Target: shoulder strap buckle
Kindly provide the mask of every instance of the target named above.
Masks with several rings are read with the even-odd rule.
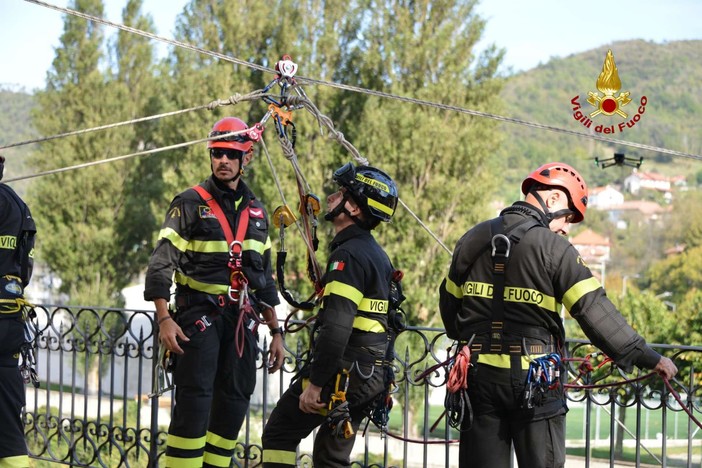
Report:
[[[511,244],[510,240],[506,235],[502,234],[497,234],[492,237],[491,241],[492,249],[492,257],[495,257],[498,252],[497,247],[497,243],[496,241],[500,239],[504,240],[505,246],[506,248],[504,252],[502,250],[498,253],[505,257],[509,257],[510,250],[511,248]]]

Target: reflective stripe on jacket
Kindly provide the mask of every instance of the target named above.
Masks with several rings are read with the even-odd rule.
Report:
[[[321,324],[316,335],[310,372],[310,382],[321,387],[338,371],[348,343],[378,337],[384,343],[388,320],[389,288],[393,268],[387,255],[375,240],[370,231],[365,230],[355,225],[351,225],[336,235],[331,244],[332,251],[322,281],[324,288],[324,296],[318,319]]]
[[[175,197],[169,208],[147,271],[144,297],[147,301],[156,298],[168,298],[174,274],[178,290],[185,293],[195,291],[216,295],[227,294],[230,283],[229,247],[220,224],[205,202],[194,189],[188,189]],[[263,206],[241,180],[237,192],[219,189],[211,175],[202,185],[217,201],[226,215],[233,232],[236,232],[236,224],[241,210],[247,209],[251,201],[249,221],[243,244],[242,260],[243,266],[242,270],[259,299],[271,305],[277,305],[279,301],[272,273],[271,260],[271,242],[268,231],[268,218]]]
[[[545,228],[538,227],[528,231],[511,252],[505,275],[504,306],[505,327],[537,327],[549,332],[560,342],[565,338],[560,315],[561,303],[577,321],[590,340],[623,368],[630,369],[633,364],[643,368],[653,368],[660,358],[630,326],[606,296],[605,292],[577,251],[566,238]],[[440,312],[449,337],[467,341],[474,330],[492,321],[492,265],[491,250],[483,248],[491,241],[489,221],[479,224],[468,232],[457,242],[448,274],[440,286]],[[530,216],[541,221],[543,214],[525,202],[517,202],[502,212],[504,230]],[[462,282],[470,262],[479,249],[484,249],[473,264],[466,279]]]

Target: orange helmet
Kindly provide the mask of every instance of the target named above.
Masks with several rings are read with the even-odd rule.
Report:
[[[585,181],[575,169],[564,163],[554,162],[543,165],[531,173],[522,183],[521,189],[523,194],[527,195],[535,185],[556,186],[563,189],[568,195],[570,203],[575,215],[573,222],[576,223],[583,221],[588,201],[588,190]]]
[[[252,151],[253,143],[245,132],[240,134],[227,137],[220,139],[208,141],[207,148],[219,148],[232,149],[247,152]],[[249,128],[245,122],[235,117],[226,117],[215,123],[208,137],[213,137],[234,132],[239,132]]]

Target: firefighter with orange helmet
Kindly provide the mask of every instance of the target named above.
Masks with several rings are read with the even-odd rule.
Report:
[[[284,356],[282,334],[273,307],[279,303],[271,266],[271,243],[268,232],[268,218],[263,206],[240,177],[253,156],[253,146],[259,131],[237,118],[227,117],[214,124],[207,147],[212,174],[203,182],[177,195],[171,203],[148,266],[144,298],[155,302],[160,342],[175,358],[172,375],[175,386],[175,402],[166,445],[166,467],[199,466],[229,466],[237,441],[239,431],[248,411],[250,397],[255,387],[258,325],[265,323],[272,336],[268,366],[270,373],[282,367]],[[175,276],[175,313],[169,313],[170,289]]]
[[[459,467],[510,467],[512,445],[520,467],[562,467],[565,462],[565,414],[567,410],[563,387],[561,361],[565,332],[559,315],[562,303],[592,342],[627,372],[634,366],[655,371],[670,380],[677,372],[675,364],[649,347],[625,320],[606,296],[604,289],[566,237],[572,224],[584,221],[589,195],[585,181],[577,171],[567,164],[557,162],[543,165],[528,175],[520,186],[526,198],[504,209],[497,218],[479,224],[463,235],[456,245],[448,274],[440,287],[440,311],[448,337],[471,349],[471,362],[467,391],[474,416],[462,415]],[[532,380],[532,375],[540,375],[539,382]]]

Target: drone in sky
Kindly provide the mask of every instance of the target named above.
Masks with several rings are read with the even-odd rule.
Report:
[[[615,153],[612,158],[601,160],[599,158],[595,158],[595,164],[604,169],[611,166],[626,166],[633,167],[638,169],[642,165],[644,158],[642,157],[638,158],[633,158],[627,157],[622,153]]]

